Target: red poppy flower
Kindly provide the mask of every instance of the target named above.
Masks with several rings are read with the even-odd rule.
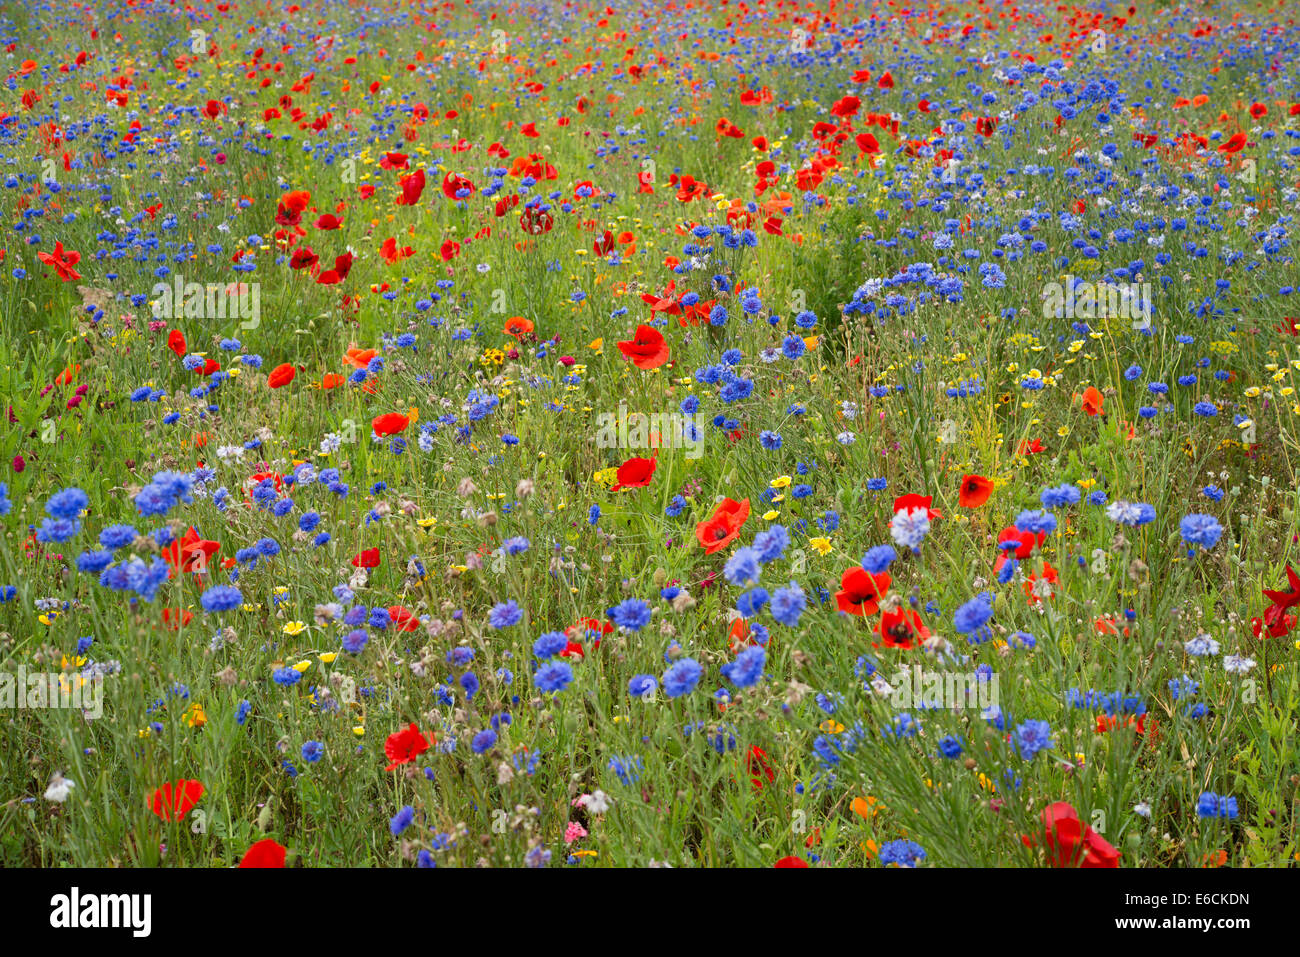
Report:
[[[343,281],[349,273],[354,258],[350,251],[336,257],[334,268],[321,272],[316,281],[319,284],[336,284]]]
[[[1218,151],[1226,153],[1237,153],[1246,145],[1247,137],[1244,132],[1237,132],[1226,141],[1218,147]]]
[[[1059,583],[1059,577],[1056,569],[1044,560],[1042,574],[1030,573],[1022,584],[1022,588],[1030,606],[1035,605],[1040,600],[1035,588],[1035,583],[1041,579],[1049,584],[1046,593],[1049,598],[1056,596],[1053,586]]]
[[[623,355],[639,368],[646,370],[657,368],[670,359],[670,349],[661,333],[652,326],[640,324],[632,341],[618,341],[618,348]]]
[[[174,631],[188,624],[194,617],[192,611],[176,608],[165,608],[162,613],[163,622],[169,629]]]
[[[909,649],[915,648],[930,637],[931,633],[924,624],[918,612],[910,608],[901,608],[893,611],[883,612],[877,626],[877,631],[886,647]]]
[[[308,269],[316,265],[319,261],[319,257],[313,252],[311,248],[306,246],[295,249],[290,258],[289,264],[291,269],[296,270]]]
[[[1035,545],[1040,545],[1046,540],[1046,533],[1042,532],[1036,533],[1020,530],[1010,525],[1000,533],[998,539],[998,545],[1002,547],[1003,543],[1015,542],[1017,546],[1012,550],[1015,557],[1022,560],[1030,557]],[[1008,549],[1001,549],[1005,554]]]
[[[632,457],[625,461],[617,470],[617,482],[610,491],[619,491],[626,488],[636,488],[648,486],[657,467],[657,454],[650,458]]]
[[[774,783],[776,775],[767,760],[767,755],[764,750],[756,746],[751,746],[747,762],[747,768],[753,788],[761,790],[765,783]]]
[[[1263,594],[1276,606],[1282,608],[1290,608],[1300,604],[1300,575],[1288,563],[1286,570],[1288,585],[1285,590],[1273,590],[1263,589]]]
[[[381,562],[379,549],[377,547],[360,551],[351,561],[352,566],[363,568],[374,568],[379,566]]]
[[[1120,853],[1089,826],[1081,821],[1077,811],[1067,802],[1056,802],[1043,809],[1041,816],[1044,831],[1035,837],[1022,836],[1023,843],[1029,848],[1041,844],[1048,850],[1048,860],[1052,867],[1118,868]]]
[[[506,334],[510,335],[518,339],[532,332],[535,327],[533,322],[524,317],[516,316],[507,320],[503,330]]]
[[[391,412],[379,415],[372,420],[372,427],[376,435],[383,437],[401,432],[408,426],[410,421],[407,416],[400,413]]]
[[[886,71],[881,76],[877,82],[877,86],[881,89],[890,89],[894,87],[894,81],[890,72]]]
[[[1090,386],[1085,389],[1082,399],[1082,408],[1088,416],[1094,417],[1102,414],[1103,410],[1104,398],[1101,392],[1093,386]]]
[[[418,204],[426,184],[424,169],[417,169],[415,172],[399,179],[399,185],[402,191],[402,196],[396,201],[396,205],[413,206]]]
[[[241,859],[239,868],[285,868],[287,849],[271,838],[266,838],[253,844]]]
[[[466,190],[471,196],[476,190],[474,184],[467,178],[459,174],[448,172],[444,177],[442,184],[442,191],[447,198],[452,199],[468,198],[468,196],[461,197],[456,194]]]
[[[859,134],[855,137],[855,141],[861,152],[865,154],[873,155],[881,153],[879,143],[874,135],[868,132],[864,132]]]
[[[787,856],[777,861],[773,866],[777,868],[808,868],[810,865],[802,858],[791,856]]]
[[[1286,613],[1286,609],[1282,606],[1274,604],[1269,606],[1262,618],[1257,616],[1251,619],[1252,633],[1257,640],[1263,637],[1273,638],[1282,637],[1290,633],[1295,626],[1297,620],[1295,616]]]
[[[79,261],[82,255],[78,252],[70,250],[65,251],[61,241],[56,241],[54,253],[38,252],[37,257],[43,263],[54,268],[62,281],[73,281],[81,279],[81,275],[73,268]]]
[[[401,765],[412,762],[421,754],[430,749],[430,740],[418,730],[416,723],[412,722],[407,729],[389,735],[384,746],[385,755],[391,762],[385,770],[390,772]]]
[[[389,616],[397,631],[408,632],[416,630],[420,625],[419,617],[402,605],[393,605],[388,608]]]
[[[554,217],[550,212],[543,210],[539,207],[526,207],[519,220],[521,228],[526,234],[534,236],[549,232],[554,226]]]
[[[195,528],[191,527],[179,540],[174,541],[162,550],[163,557],[168,564],[184,573],[203,573],[207,568],[210,558],[220,550],[220,543],[200,538]]]
[[[293,365],[289,363],[283,363],[272,370],[268,377],[268,386],[273,389],[277,389],[289,384],[295,377],[296,371]]]
[[[959,490],[958,502],[959,506],[967,508],[977,508],[985,504],[992,493],[994,487],[992,481],[985,477],[978,475],[968,474],[963,476],[962,482]]]
[[[893,508],[895,513],[921,508],[925,509],[930,520],[941,518],[941,514],[936,510],[931,508],[932,496],[923,496],[913,493],[909,493],[895,498]]]
[[[879,601],[888,590],[892,583],[892,578],[887,571],[872,575],[860,567],[853,567],[844,572],[841,579],[841,588],[835,595],[839,611],[858,616],[867,616],[875,614],[879,609]]]
[[[851,95],[846,95],[834,103],[830,110],[831,114],[838,117],[852,117],[860,110],[860,101],[858,97]]]
[[[739,502],[726,497],[715,509],[713,516],[699,523],[696,528],[696,538],[704,548],[705,554],[713,554],[725,548],[737,538],[750,513],[749,498]]]
[[[180,820],[192,809],[203,794],[205,789],[200,781],[188,779],[180,779],[173,783],[169,782],[164,784],[153,793],[150,806],[152,811],[165,821]]]
[[[168,336],[167,347],[179,357],[183,358],[187,351],[187,344],[184,334],[179,330],[171,330]]]

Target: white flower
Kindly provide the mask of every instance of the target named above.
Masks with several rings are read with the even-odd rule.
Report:
[[[912,508],[896,512],[890,523],[890,535],[896,543],[911,550],[918,548],[930,529],[928,510],[924,508]]]
[[[76,784],[71,780],[65,778],[57,771],[52,778],[44,794],[46,800],[56,803],[62,803],[66,801]]]
[[[1151,816],[1152,810],[1149,802],[1143,801],[1134,806],[1133,811],[1141,817],[1149,819]]]
[[[607,812],[611,803],[606,793],[598,789],[593,793],[586,797],[585,804],[587,810],[591,813],[597,815],[603,814]]]
[[[1256,666],[1256,662],[1251,658],[1235,654],[1224,657],[1224,669],[1230,674],[1244,675],[1250,672]]]

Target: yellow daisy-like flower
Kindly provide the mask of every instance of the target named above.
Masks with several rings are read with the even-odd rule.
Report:
[[[293,668],[301,673],[305,673],[312,666],[312,662],[308,660],[303,660],[292,666]]]
[[[778,518],[780,514],[778,510],[773,509],[764,513],[763,519],[767,521],[772,521]]]
[[[338,652],[327,652],[329,653],[324,653],[319,656],[320,661],[325,664],[332,664],[336,659],[338,655]]]
[[[307,629],[307,625],[300,621],[290,621],[284,625],[282,629],[283,633],[290,635],[298,635]]]
[[[832,544],[830,538],[822,536],[809,538],[809,543],[813,548],[817,550],[819,554],[824,556],[830,552],[832,548]]]

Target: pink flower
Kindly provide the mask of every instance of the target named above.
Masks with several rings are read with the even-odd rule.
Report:
[[[20,473],[25,470],[26,464],[25,460],[21,454],[19,454],[14,456],[12,463],[12,467],[14,471]]]
[[[565,845],[570,844],[575,841],[588,835],[588,831],[577,822],[571,821],[566,828],[565,837]]]

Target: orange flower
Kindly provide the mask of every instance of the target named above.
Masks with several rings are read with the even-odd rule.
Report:
[[[1089,416],[1094,417],[1102,414],[1104,401],[1102,393],[1093,386],[1088,386],[1083,393],[1082,406],[1083,409]]]
[[[510,318],[506,321],[503,332],[517,339],[534,331],[534,323],[526,318],[518,316]]]
[[[343,358],[345,363],[359,369],[363,369],[367,368],[368,364],[378,353],[376,349],[369,349],[363,350],[357,347],[353,347],[348,349]]]

